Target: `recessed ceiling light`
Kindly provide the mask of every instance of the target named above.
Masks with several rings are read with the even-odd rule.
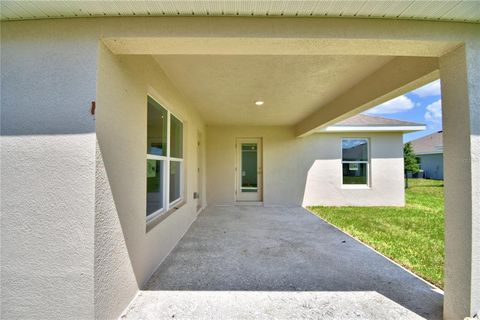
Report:
[[[258,106],[262,106],[264,103],[264,101],[263,101],[257,100],[259,101],[255,101],[255,104]]]

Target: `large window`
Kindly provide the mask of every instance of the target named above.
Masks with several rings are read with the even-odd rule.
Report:
[[[154,218],[166,212],[177,204],[183,200],[183,123],[177,118],[152,98],[148,96],[147,109],[147,155],[146,159],[147,183],[146,212],[147,221],[151,221]]]
[[[369,185],[369,156],[368,139],[349,138],[347,139],[342,139],[342,166],[343,176],[342,181],[343,185]]]

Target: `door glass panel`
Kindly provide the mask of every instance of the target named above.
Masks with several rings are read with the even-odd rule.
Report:
[[[241,180],[241,192],[257,192],[258,190],[257,162],[258,154],[258,148],[257,143],[241,143],[241,159],[242,163]]]

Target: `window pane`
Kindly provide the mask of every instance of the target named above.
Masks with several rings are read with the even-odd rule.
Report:
[[[243,143],[241,146],[242,157],[242,161],[241,165],[242,167],[241,188],[241,192],[257,192],[258,188],[257,181],[258,176],[257,173],[257,143]]]
[[[365,163],[343,163],[343,184],[367,184],[367,164]]]
[[[147,134],[147,153],[155,155],[166,156],[167,144],[167,111],[159,104],[150,97],[148,97]]]
[[[181,162],[177,161],[171,161],[170,164],[170,186],[169,190],[170,192],[169,199],[170,203],[174,202],[174,201],[179,199],[181,196]]]
[[[147,159],[147,203],[146,207],[147,209],[146,214],[147,216],[163,208],[163,161],[159,160],[155,160]]]
[[[176,158],[183,158],[183,124],[177,118],[172,115],[171,117],[170,128],[171,126],[170,133],[170,140],[171,145],[170,156]]]
[[[343,161],[368,161],[368,153],[367,140],[363,139],[343,139],[342,142],[342,157]]]

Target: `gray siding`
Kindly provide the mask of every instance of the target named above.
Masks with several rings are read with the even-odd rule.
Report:
[[[418,155],[421,161],[420,165],[422,170],[424,170],[424,174],[425,178],[432,179],[443,180],[443,154],[429,154],[427,155]]]

